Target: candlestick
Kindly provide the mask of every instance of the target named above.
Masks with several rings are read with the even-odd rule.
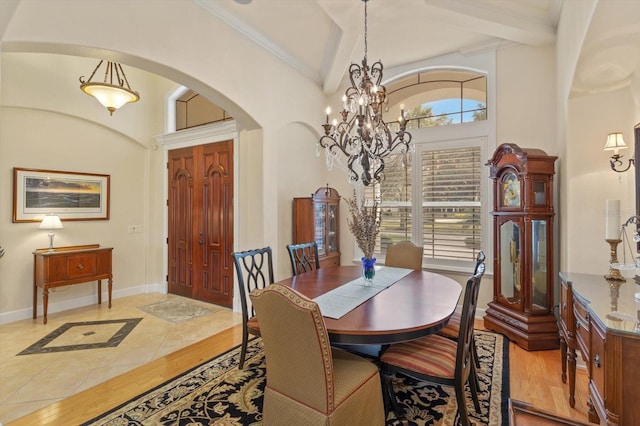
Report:
[[[609,281],[620,281],[625,282],[626,280],[621,274],[619,270],[610,265],[618,263],[617,254],[617,247],[621,240],[619,239],[606,239],[606,241],[610,246],[610,253],[609,270],[607,274],[603,277]]]
[[[606,199],[606,229],[605,240],[619,240],[621,231],[620,218],[620,200],[614,200]]]

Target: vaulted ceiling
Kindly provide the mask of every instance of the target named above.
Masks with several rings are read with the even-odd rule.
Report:
[[[465,52],[514,43],[537,46],[553,44],[562,0],[371,0],[367,3],[368,21],[368,60],[370,64],[381,58],[386,68],[402,65],[457,51]],[[324,87],[328,94],[337,89],[350,63],[361,63],[364,53],[364,1],[358,0],[195,0],[200,5]]]

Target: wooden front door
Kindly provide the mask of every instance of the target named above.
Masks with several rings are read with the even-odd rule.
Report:
[[[233,264],[231,254],[233,246],[233,144],[231,140],[217,143],[178,149],[169,151],[168,172],[169,179],[168,210],[168,265],[168,291],[172,293],[232,308],[233,290]]]

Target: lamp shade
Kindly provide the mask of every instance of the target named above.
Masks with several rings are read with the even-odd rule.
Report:
[[[106,108],[111,112],[115,111],[127,103],[136,102],[140,97],[134,92],[121,87],[104,83],[88,83],[83,85],[82,86],[82,90],[86,93],[94,97]]]
[[[48,230],[59,229],[63,229],[63,226],[61,221],[59,217],[55,215],[49,215],[44,217],[39,227],[39,229]]]
[[[606,143],[603,150],[613,150],[617,152],[616,150],[628,148],[623,138],[623,134],[619,132],[615,133],[611,133],[608,135]]]

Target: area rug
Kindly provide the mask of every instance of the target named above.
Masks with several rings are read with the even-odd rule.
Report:
[[[139,307],[136,308],[140,310],[161,319],[175,324],[190,320],[214,312],[214,310],[206,308],[194,303],[178,299],[173,299]]]
[[[210,360],[83,424],[109,426],[132,425],[194,425],[255,426],[263,424],[261,412],[265,379],[265,362],[260,339],[253,339],[248,346],[247,360],[244,370],[238,370],[239,347],[234,348],[224,354]],[[467,397],[471,419],[474,425],[508,425],[507,411],[509,394],[508,357],[508,341],[501,335],[477,330],[475,334],[481,367],[479,371],[482,414],[476,414],[470,396]],[[406,408],[406,416],[409,425],[452,425],[457,408],[453,389],[414,380],[398,375],[393,378],[397,401]],[[387,425],[398,425],[398,421],[391,412],[387,420]]]

